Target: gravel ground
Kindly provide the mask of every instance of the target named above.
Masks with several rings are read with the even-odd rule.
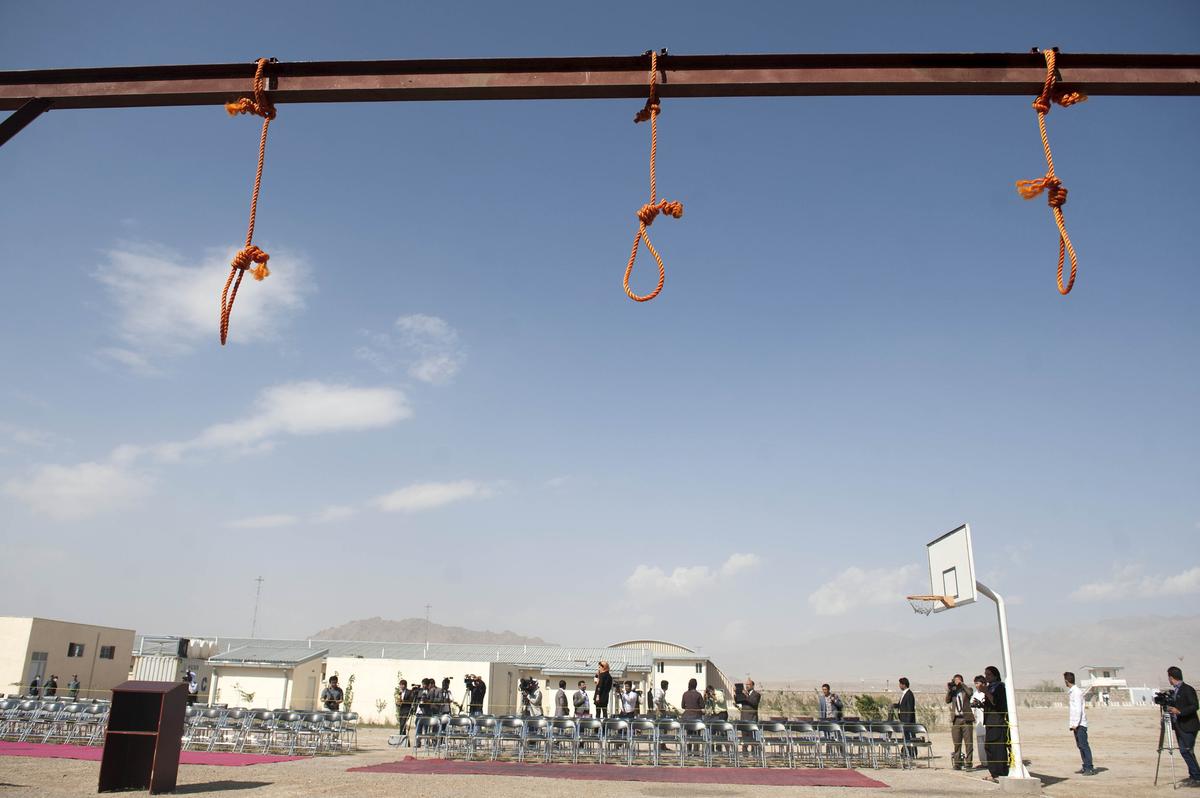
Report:
[[[997,786],[984,782],[980,775],[956,772],[948,768],[949,732],[935,733],[935,768],[912,771],[882,770],[865,772],[891,786],[887,789],[803,788],[677,785],[624,782],[563,781],[492,776],[414,776],[348,773],[346,768],[398,760],[407,753],[386,748],[387,729],[365,729],[359,734],[362,751],[352,756],[326,757],[298,762],[242,767],[181,766],[177,794],[215,796],[223,798],[292,798],[296,796],[486,796],[490,798],[525,798],[535,789],[540,798],[603,798],[619,796],[647,796],[651,798],[806,795],[829,797],[882,795],[921,798],[1000,793]],[[1043,778],[1045,796],[1101,798],[1131,798],[1170,793],[1170,768],[1165,756],[1159,788],[1153,788],[1157,738],[1157,710],[1112,707],[1089,710],[1090,735],[1098,777],[1075,776],[1080,764],[1071,734],[1066,729],[1066,709],[1023,709],[1022,732],[1026,758],[1032,771]],[[99,763],[68,760],[0,757],[0,797],[95,795]],[[1176,776],[1186,778],[1186,769],[1176,757]]]

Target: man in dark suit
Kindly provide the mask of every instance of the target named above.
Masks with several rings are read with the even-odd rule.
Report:
[[[910,688],[910,681],[905,677],[900,677],[898,681],[902,691],[899,699],[893,706],[897,714],[897,718],[902,724],[916,724],[915,697]],[[913,746],[906,746],[907,755],[911,759],[915,759],[917,749]],[[906,743],[910,742],[913,734],[906,727],[904,731],[904,739]]]
[[[1200,727],[1200,719],[1197,714],[1198,706],[1197,694],[1194,688],[1183,681],[1181,668],[1172,665],[1167,671],[1169,680],[1173,688],[1173,699],[1167,710],[1171,716],[1179,746],[1181,757],[1187,765],[1189,774],[1187,785],[1193,787],[1200,787],[1200,772],[1193,750]]]

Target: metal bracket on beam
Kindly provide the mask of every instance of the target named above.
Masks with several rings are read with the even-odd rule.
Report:
[[[0,147],[7,142],[53,105],[52,100],[34,97],[29,99],[0,123]]]

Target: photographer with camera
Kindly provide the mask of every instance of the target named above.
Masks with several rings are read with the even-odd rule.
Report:
[[[469,696],[469,714],[473,717],[478,716],[483,714],[483,705],[486,692],[486,685],[481,677],[477,675],[467,674],[464,679],[464,683]]]
[[[1198,707],[1197,694],[1194,688],[1184,682],[1181,669],[1176,666],[1172,666],[1166,671],[1173,690],[1157,693],[1153,699],[1165,712],[1169,713],[1176,736],[1181,756],[1188,768],[1189,778],[1185,785],[1192,787],[1200,787],[1200,769],[1197,765],[1194,750],[1197,734],[1200,730],[1200,719],[1197,714]]]
[[[970,706],[970,693],[961,674],[956,674],[948,684],[945,703],[950,704],[952,741],[953,747],[952,761],[954,770],[970,770],[972,765],[974,742],[974,715]]]
[[[528,717],[541,717],[545,714],[542,705],[542,699],[538,678],[521,678],[519,682],[519,688],[521,699],[521,714]]]
[[[825,720],[836,720],[843,718],[844,708],[844,704],[841,698],[837,694],[832,692],[829,683],[821,684],[820,693],[818,699],[818,714],[820,719]]]

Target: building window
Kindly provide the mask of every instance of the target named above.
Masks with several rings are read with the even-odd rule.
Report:
[[[101,646],[99,650],[99,658],[111,660],[115,658],[115,646]]]
[[[1110,671],[1104,671],[1103,674],[1104,678],[1110,678]]]
[[[77,657],[83,657],[84,653],[84,644],[72,642],[68,644],[67,658]]]
[[[658,673],[664,673],[665,669],[665,663],[661,661],[657,663],[657,669]]]
[[[696,663],[695,666],[695,671],[698,675],[703,673],[703,664],[701,663]]]
[[[32,652],[31,661],[36,662],[44,662],[48,660],[48,652]]]

